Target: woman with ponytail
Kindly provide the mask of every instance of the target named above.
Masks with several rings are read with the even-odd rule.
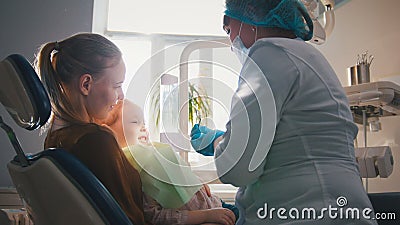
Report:
[[[45,148],[62,148],[74,155],[91,170],[98,179],[102,182],[131,220],[133,224],[146,224],[143,214],[143,197],[140,178],[138,173],[129,163],[112,133],[109,129],[93,123],[94,120],[106,118],[108,114],[118,101],[124,98],[121,86],[125,78],[126,71],[121,52],[116,45],[101,35],[89,33],[80,33],[58,42],[51,42],[43,45],[39,52],[36,65],[39,75],[47,90],[51,100],[53,116],[50,122],[50,127],[45,142]]]

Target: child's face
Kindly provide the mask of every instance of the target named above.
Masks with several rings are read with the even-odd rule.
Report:
[[[149,143],[148,142],[148,133],[146,127],[145,129],[144,117],[143,113],[140,107],[128,101],[125,101],[123,107],[123,113],[122,118],[123,116],[123,129],[127,145],[132,145],[140,143],[145,144]]]

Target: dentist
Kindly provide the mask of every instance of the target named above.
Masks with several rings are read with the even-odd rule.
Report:
[[[241,212],[237,224],[375,224],[372,206],[363,188],[355,158],[353,141],[356,137],[358,129],[353,120],[345,93],[334,71],[321,53],[305,41],[311,40],[313,33],[312,21],[305,8],[299,0],[226,0],[226,8],[223,27],[232,41],[232,51],[236,53],[243,66],[240,73],[239,85],[232,99],[230,118],[226,125],[226,131],[214,130],[196,124],[191,131],[191,144],[196,151],[204,155],[214,155],[218,174],[221,181],[239,187],[236,197],[236,204]],[[348,213],[349,209],[356,214]]]

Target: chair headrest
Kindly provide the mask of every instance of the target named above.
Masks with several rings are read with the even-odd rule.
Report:
[[[46,91],[37,74],[29,62],[22,56],[17,54],[14,54],[7,57],[0,62],[0,102],[19,126],[28,130],[33,130],[45,124],[50,116],[51,110],[50,102]]]

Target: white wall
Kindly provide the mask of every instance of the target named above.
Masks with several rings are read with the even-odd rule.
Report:
[[[371,65],[371,80],[375,81],[383,77],[400,75],[400,46],[398,42],[400,41],[400,14],[398,11],[400,8],[400,0],[350,0],[335,11],[336,19],[336,25],[334,31],[327,41],[325,45],[318,47],[330,62],[343,85],[347,86],[347,79],[346,68],[356,63],[357,55],[367,51],[376,57]],[[388,178],[379,178],[369,179],[369,192],[377,192],[400,191],[400,116],[398,117],[382,118],[382,131],[375,133],[368,133],[368,146],[389,145],[392,149],[395,162],[395,166],[392,175]],[[360,129],[358,138],[361,148],[363,141],[362,126]]]

